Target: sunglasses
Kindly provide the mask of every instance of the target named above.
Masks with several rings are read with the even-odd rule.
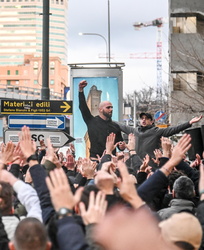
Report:
[[[109,109],[112,108],[113,110],[113,106],[108,106],[105,108]]]

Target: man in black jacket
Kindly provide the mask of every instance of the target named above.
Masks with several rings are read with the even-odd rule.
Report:
[[[83,90],[87,85],[87,84],[86,80],[84,80],[79,83],[79,108],[81,112],[88,129],[88,133],[91,145],[90,148],[90,159],[93,160],[97,160],[97,155],[102,156],[103,153],[105,149],[106,140],[107,136],[111,133],[113,133],[116,135],[115,139],[115,143],[120,142],[119,147],[122,151],[125,147],[124,143],[122,143],[123,139],[121,133],[121,131],[119,127],[116,123],[111,120],[112,116],[113,108],[112,103],[108,101],[104,101],[99,104],[99,115],[97,116],[93,116],[90,111],[87,105],[85,97]]]

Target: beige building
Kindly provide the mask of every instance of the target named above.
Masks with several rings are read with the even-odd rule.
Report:
[[[37,58],[32,55],[26,55],[23,64],[17,65],[0,66],[0,96],[7,98],[30,99],[41,99],[42,77],[42,58],[40,57]],[[49,82],[50,82],[49,86],[50,90],[50,99],[63,99],[64,95],[64,87],[67,86],[68,70],[66,65],[62,65],[60,59],[57,57],[50,57]]]
[[[169,39],[170,63],[170,93],[171,119],[170,124],[175,125],[189,120],[194,116],[204,113],[204,60],[203,47],[204,49],[204,7],[203,0],[170,0],[169,10],[170,16],[170,35]]]
[[[42,29],[43,25],[42,20],[43,4],[43,0],[1,0],[0,11],[0,90],[0,94],[5,88],[10,89],[10,93],[14,88],[15,95],[21,88],[30,88],[39,93],[42,86]],[[63,97],[64,88],[68,83],[67,49],[68,19],[68,0],[50,0],[50,39],[49,51],[50,55],[49,76],[50,92],[51,100],[53,96]]]

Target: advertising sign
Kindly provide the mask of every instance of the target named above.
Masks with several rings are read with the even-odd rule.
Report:
[[[88,157],[89,155],[90,142],[88,141],[87,127],[82,117],[80,110],[79,111],[78,89],[79,81],[86,80],[88,84],[84,89],[84,93],[86,98],[87,104],[93,116],[98,115],[98,106],[100,102],[106,101],[110,101],[113,105],[113,113],[112,120],[118,121],[121,120],[122,108],[122,70],[120,67],[116,69],[114,66],[113,68],[109,67],[104,68],[85,68],[75,68],[71,69],[71,74],[72,90],[71,94],[73,102],[73,107],[72,128],[71,130],[74,138],[81,138],[82,140],[75,144],[76,154],[77,157]]]
[[[57,101],[31,100],[18,100],[2,99],[1,102],[1,114],[59,114],[68,115],[72,114],[72,101]]]

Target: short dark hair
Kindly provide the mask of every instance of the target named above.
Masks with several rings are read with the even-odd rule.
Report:
[[[0,202],[0,212],[2,216],[10,214],[12,209],[13,194],[13,190],[11,185],[10,184],[6,182],[0,181],[0,197],[2,200],[2,202]]]
[[[173,189],[175,193],[175,198],[184,199],[188,199],[186,200],[192,199],[195,195],[195,189],[194,184],[191,179],[185,176],[181,176],[174,182]]]
[[[169,175],[168,177],[170,190],[172,193],[173,185],[176,180],[177,179],[181,176],[185,176],[184,175],[181,171],[173,170]]]
[[[146,113],[144,112],[140,114],[139,117],[142,118],[142,116],[146,116],[148,119],[153,120],[152,115],[150,113]]]
[[[37,250],[35,249],[41,250],[45,250],[47,245],[47,233],[45,227],[40,221],[35,218],[31,217],[28,217],[19,222],[18,226],[16,228],[14,235],[13,240],[12,240],[16,250]]]

